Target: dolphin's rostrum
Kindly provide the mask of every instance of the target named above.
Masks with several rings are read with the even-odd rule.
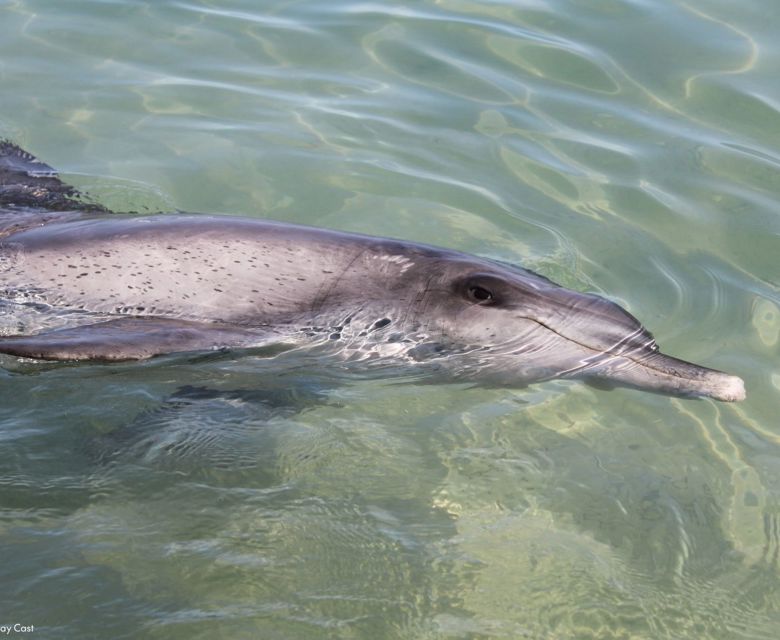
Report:
[[[7,141],[0,144],[0,302],[47,309],[62,317],[62,325],[30,335],[0,336],[0,352],[30,358],[56,360],[129,360],[169,353],[286,343],[372,366],[407,362],[450,378],[513,385],[560,377],[593,377],[648,390],[734,401],[745,398],[742,379],[661,354],[651,334],[628,312],[599,296],[570,291],[528,270],[449,250],[415,243],[255,219],[187,214],[147,215],[115,214],[87,201],[57,177],[54,170]]]

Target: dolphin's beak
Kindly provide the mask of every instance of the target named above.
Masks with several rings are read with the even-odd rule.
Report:
[[[739,401],[745,398],[744,382],[738,377],[703,367],[665,355],[659,351],[653,337],[636,318],[616,304],[593,294],[585,294],[556,287],[540,287],[535,291],[526,293],[525,306],[533,311],[528,314],[548,330],[569,342],[567,346],[587,355],[579,357],[578,365],[562,373],[562,377],[596,377],[618,384],[677,395],[710,397],[723,401]]]
[[[603,377],[620,384],[677,395],[710,397],[725,402],[741,401],[747,396],[742,378],[719,371],[699,366],[661,353],[657,351],[649,354],[636,354],[631,357],[619,356],[612,358],[605,354],[608,360],[593,367],[587,372],[598,377]]]

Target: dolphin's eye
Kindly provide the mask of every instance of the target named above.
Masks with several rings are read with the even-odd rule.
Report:
[[[468,288],[468,295],[470,299],[478,303],[485,304],[490,304],[494,298],[493,293],[489,290],[483,287],[475,285]]]
[[[482,306],[491,306],[503,307],[507,298],[507,292],[511,290],[506,280],[499,275],[495,275],[491,273],[481,273],[477,272],[466,275],[453,282],[453,293],[457,294],[460,299],[464,299],[470,303]]]

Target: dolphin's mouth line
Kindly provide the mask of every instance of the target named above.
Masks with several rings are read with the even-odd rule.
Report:
[[[595,355],[587,357],[611,356],[600,361],[597,365],[603,365],[616,358],[625,358],[637,364],[648,368],[661,374],[672,375],[685,380],[691,379],[673,370],[669,371],[653,366],[650,362],[638,359],[635,355],[639,349],[651,347],[653,353],[658,353],[658,347],[652,336],[648,342],[624,352],[616,352],[615,349],[641,332],[641,327],[637,329],[606,349],[597,348],[570,337],[560,332],[539,319],[523,315],[516,315],[515,318],[530,321],[562,338],[591,352]],[[594,362],[585,362],[585,363],[558,373],[556,377],[578,372],[596,366]]]
[[[640,348],[652,345],[654,346],[650,356],[659,352],[654,339],[646,344],[624,352],[616,352],[615,348],[639,333],[640,329],[628,335],[607,349],[597,349],[561,333],[545,323],[537,319],[525,316],[516,316],[535,323],[560,337],[594,353],[592,357],[609,356],[597,363],[588,362],[561,372],[556,375],[561,376],[586,370],[593,367],[607,364],[612,360],[619,358],[625,358],[638,365],[652,370],[661,375],[676,377],[683,380],[692,380],[696,377],[686,376],[680,370],[655,366],[649,358],[641,359],[636,357],[636,353]],[[715,371],[710,369],[696,365],[698,370],[707,371]]]

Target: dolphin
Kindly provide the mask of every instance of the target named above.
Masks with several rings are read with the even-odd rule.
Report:
[[[33,308],[56,320],[34,333],[0,335],[0,353],[41,360],[114,361],[143,359],[164,354],[286,345],[336,357],[364,368],[411,364],[447,379],[516,386],[557,378],[590,378],[662,393],[737,401],[746,397],[742,379],[662,354],[651,334],[632,315],[614,303],[596,295],[569,290],[529,270],[447,249],[411,242],[258,219],[183,213],[145,215],[113,213],[87,199],[60,179],[52,168],[7,140],[0,143],[0,305],[13,310]]]

